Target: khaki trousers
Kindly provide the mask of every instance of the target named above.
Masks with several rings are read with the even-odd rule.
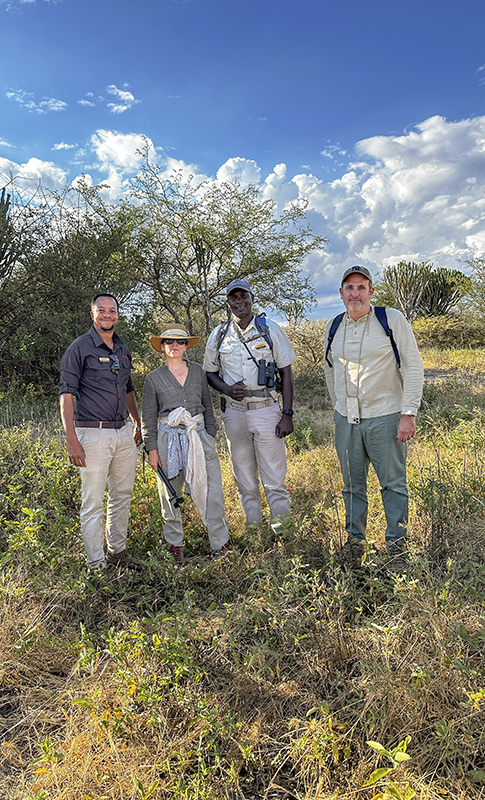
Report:
[[[229,529],[225,511],[220,463],[214,438],[208,434],[204,428],[196,432],[201,440],[205,456],[207,475],[207,525],[211,550],[218,550],[229,541]],[[169,545],[183,546],[183,533],[181,512],[180,507],[176,508],[170,503],[168,491],[164,483],[157,475],[158,488],[162,510],[164,538]],[[169,433],[159,429],[158,436],[158,451],[162,465],[162,469],[166,470]],[[182,494],[185,478],[182,470],[177,476],[170,480],[178,495]]]
[[[127,425],[119,429],[76,428],[76,434],[86,453],[86,467],[80,468],[82,498],[80,512],[81,530],[89,567],[105,565],[105,555],[103,547],[104,497],[107,483],[108,493],[106,515],[106,542],[108,553],[117,553],[126,549],[127,532],[137,456],[137,448],[134,442],[132,426]]]
[[[285,441],[276,436],[275,429],[281,415],[278,403],[270,406],[246,411],[228,405],[222,417],[232,461],[233,472],[238,489],[241,503],[248,522],[252,523],[260,521],[262,517],[259,482],[260,476],[269,506],[271,521],[289,514],[290,500],[286,484],[286,474],[287,466]]]

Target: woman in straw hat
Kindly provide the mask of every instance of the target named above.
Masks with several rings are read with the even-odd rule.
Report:
[[[165,355],[165,363],[148,374],[144,383],[142,406],[142,430],[149,463],[155,472],[160,465],[173,486],[177,495],[181,495],[184,481],[208,530],[212,557],[218,557],[226,552],[229,539],[228,525],[224,508],[224,499],[219,459],[215,444],[217,428],[205,374],[200,364],[183,359],[187,350],[197,345],[199,337],[190,335],[182,324],[171,322],[162,327],[161,335],[150,337],[152,347]],[[177,566],[183,564],[183,533],[180,509],[172,506],[165,483],[157,476],[159,493],[162,509],[164,537]]]

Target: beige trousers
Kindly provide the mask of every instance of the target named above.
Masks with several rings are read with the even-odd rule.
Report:
[[[80,468],[82,498],[80,512],[81,530],[89,567],[96,567],[106,564],[103,546],[104,508],[105,489],[108,484],[108,493],[106,515],[106,540],[107,550],[111,553],[118,553],[126,548],[127,533],[137,456],[137,448],[134,442],[131,424],[119,429],[77,428],[76,433],[86,453],[86,467]]]
[[[289,494],[285,483],[287,466],[285,441],[276,437],[275,428],[282,414],[276,402],[270,406],[246,411],[228,405],[222,417],[232,461],[233,471],[240,498],[248,523],[259,522],[262,517],[259,482],[260,476],[269,506],[272,522],[280,517],[288,515],[290,507]]]

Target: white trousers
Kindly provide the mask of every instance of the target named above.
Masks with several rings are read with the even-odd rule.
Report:
[[[252,523],[260,521],[262,517],[259,482],[260,476],[268,503],[272,522],[279,517],[289,514],[290,500],[285,480],[287,467],[285,439],[279,439],[274,431],[282,414],[277,403],[270,406],[246,411],[228,405],[222,417],[231,457],[234,475],[241,503],[248,522]]]
[[[86,453],[86,467],[80,468],[82,497],[80,512],[81,528],[88,566],[95,567],[106,564],[103,546],[104,498],[107,483],[108,491],[106,517],[106,543],[108,552],[115,554],[126,549],[127,532],[137,456],[137,448],[134,442],[132,426],[127,425],[119,429],[77,428],[76,433]]]

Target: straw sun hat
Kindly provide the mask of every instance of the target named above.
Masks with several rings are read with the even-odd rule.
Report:
[[[201,337],[195,336],[190,336],[186,329],[179,323],[173,321],[166,324],[162,327],[160,336],[150,336],[150,341],[153,348],[159,352],[163,352],[162,341],[165,338],[187,339],[187,349],[194,348],[198,343]]]

